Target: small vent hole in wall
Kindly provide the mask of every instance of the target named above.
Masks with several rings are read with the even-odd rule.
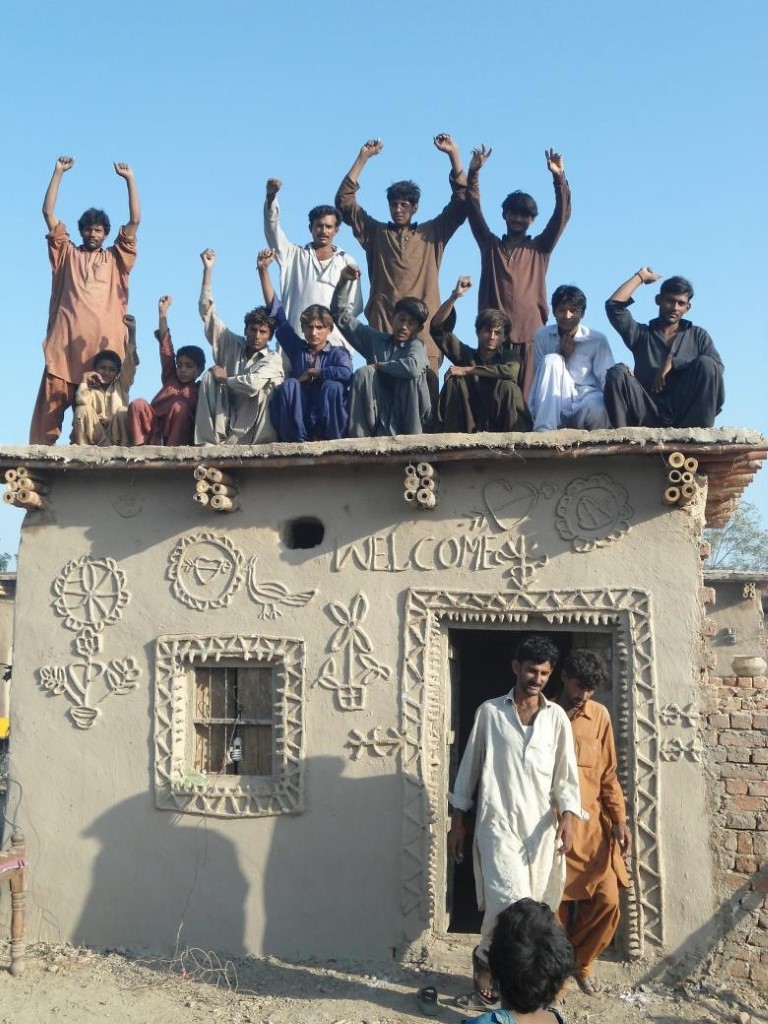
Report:
[[[285,532],[285,544],[290,549],[309,549],[320,545],[324,538],[325,528],[321,521],[312,517],[304,517],[287,522]]]

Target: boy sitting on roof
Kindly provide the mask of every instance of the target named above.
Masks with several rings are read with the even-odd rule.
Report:
[[[556,430],[562,428],[591,430],[611,427],[603,397],[606,375],[614,360],[608,340],[602,333],[588,328],[581,322],[586,308],[586,296],[578,287],[563,285],[554,290],[551,302],[556,323],[539,328],[534,337],[535,376],[529,400],[534,420],[534,431]]]
[[[395,303],[392,332],[385,333],[360,324],[352,313],[349,303],[349,285],[360,277],[359,268],[347,266],[342,269],[331,303],[331,312],[335,322],[348,342],[367,360],[368,365],[357,370],[353,375],[350,403],[349,436],[358,437],[423,433],[431,417],[431,403],[426,377],[428,365],[425,346],[419,335],[430,314],[425,303],[414,297],[401,298]]]
[[[329,337],[334,325],[329,309],[321,304],[311,304],[302,312],[300,320],[304,338],[299,336],[288,321],[280,300],[276,295],[269,276],[269,267],[275,258],[274,250],[266,249],[258,253],[257,266],[265,301],[270,315],[276,319],[276,339],[289,360],[292,369],[291,376],[275,388],[270,403],[270,415],[280,441],[296,442],[337,439],[345,436],[348,422],[348,386],[352,373],[352,359],[344,347],[330,345]]]
[[[103,349],[95,356],[92,370],[84,373],[83,380],[76,390],[71,444],[105,446],[114,445],[127,446],[129,442],[127,416],[128,394],[139,361],[136,351],[136,322],[133,316],[127,314],[122,318],[128,332],[124,359],[111,349]]]
[[[198,385],[196,381],[205,368],[205,354],[201,348],[193,345],[183,346],[175,354],[167,320],[167,312],[173,300],[171,296],[165,295],[158,300],[159,326],[154,335],[160,344],[161,374],[162,388],[150,403],[143,399],[136,399],[128,406],[128,427],[132,445],[165,445],[169,446],[192,445],[194,438],[195,411],[198,397]]]
[[[217,315],[211,287],[212,270],[215,260],[215,250],[207,249],[200,255],[204,267],[199,307],[200,315],[204,323],[206,336],[212,347],[215,364],[202,378],[196,415],[195,444],[259,444],[278,440],[268,414],[269,398],[284,376],[281,357],[266,347],[274,332],[275,322],[265,307],[258,307],[245,314],[245,336],[237,335],[230,331]]]
[[[433,430],[441,432],[526,431],[531,430],[531,418],[518,384],[520,361],[516,351],[503,344],[509,329],[509,319],[502,311],[494,309],[483,310],[474,321],[479,347],[471,348],[463,344],[453,333],[456,317],[454,303],[471,288],[471,278],[462,275],[450,296],[433,317],[430,328],[434,342],[453,364],[446,375],[434,420]]]

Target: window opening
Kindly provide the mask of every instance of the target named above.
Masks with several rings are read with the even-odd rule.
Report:
[[[196,770],[205,774],[271,776],[273,772],[273,667],[205,666],[195,668],[194,733],[194,765]]]

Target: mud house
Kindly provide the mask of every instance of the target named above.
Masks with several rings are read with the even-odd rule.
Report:
[[[598,647],[611,661],[613,686],[603,697],[614,718],[636,849],[620,953],[628,957],[701,955],[714,946],[714,914],[728,897],[728,872],[753,879],[752,860],[740,872],[719,855],[731,828],[719,799],[721,747],[708,675],[708,591],[701,576],[703,524],[720,525],[766,454],[766,440],[751,431],[724,429],[425,437],[250,448],[163,449],[5,448],[0,465],[27,473],[38,496],[25,518],[19,555],[14,632],[11,771],[24,796],[10,809],[28,837],[29,857],[28,936],[94,944],[170,948],[177,942],[238,953],[381,957],[434,944],[446,933],[474,930],[472,878],[446,866],[447,792],[477,704],[508,689],[510,650],[525,631],[550,630],[564,651],[576,644]],[[755,914],[762,894],[748,885]]]

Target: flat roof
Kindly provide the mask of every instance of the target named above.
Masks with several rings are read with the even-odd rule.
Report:
[[[301,443],[279,443],[245,446],[240,445],[103,447],[62,445],[0,446],[0,470],[19,466],[48,473],[83,471],[190,470],[202,463],[219,466],[233,472],[243,468],[253,471],[328,465],[362,465],[398,461],[425,460],[437,462],[504,460],[515,462],[630,456],[663,458],[677,450],[698,460],[700,472],[708,477],[706,520],[708,527],[724,527],[748,484],[768,456],[768,439],[757,431],[728,427],[708,429],[688,428],[663,429],[631,428],[592,431],[568,430],[534,433],[428,434]]]

